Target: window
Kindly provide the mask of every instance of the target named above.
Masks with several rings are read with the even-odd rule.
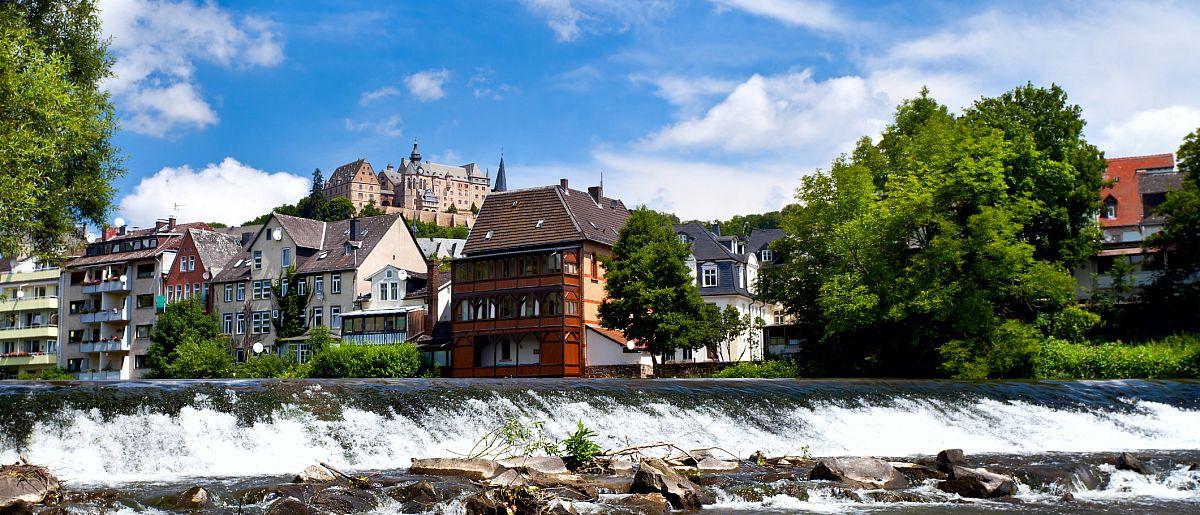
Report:
[[[1109,219],[1116,218],[1116,213],[1117,203],[1115,199],[1110,197],[1105,201],[1104,206],[1104,210],[1103,217]]]
[[[134,355],[134,364],[135,368],[147,368],[148,364],[147,355]]]
[[[136,304],[137,308],[146,308],[153,307],[154,303],[154,296],[151,294],[144,294],[136,296]]]
[[[281,249],[281,266],[286,268],[292,265],[292,249],[289,247],[285,247]]]
[[[1156,193],[1146,193],[1142,194],[1143,213],[1143,217],[1150,217],[1156,215],[1159,206],[1166,200],[1166,193],[1162,192]]]
[[[321,307],[316,307],[312,309],[312,322],[311,326],[314,327],[324,325],[323,308]]]
[[[599,277],[599,263],[596,255],[597,254],[593,253],[590,255],[591,259],[591,276],[592,280],[597,280]]]
[[[246,325],[245,324],[245,313],[238,313],[235,315],[236,325],[236,334],[245,334]]]
[[[332,273],[330,276],[330,292],[333,294],[341,294],[341,273]]]
[[[744,287],[744,267],[741,265],[736,265],[734,273],[735,273],[736,283],[738,288]]]
[[[500,361],[512,361],[511,350],[511,341],[506,338],[501,342],[500,355]]]
[[[224,302],[233,302],[233,284],[224,284],[224,291],[223,298]]]
[[[341,306],[330,306],[329,312],[330,316],[330,327],[335,329],[341,327]]]
[[[682,360],[693,360],[693,349],[686,347],[682,349]]]
[[[254,269],[262,269],[262,252],[259,250],[254,250],[252,256]]]
[[[135,329],[135,337],[140,339],[149,338],[150,336],[152,325],[146,324],[148,325],[137,325]]]
[[[245,296],[246,285],[244,282],[240,282],[236,284],[236,301],[245,301]]]
[[[188,271],[194,271],[195,269],[195,263],[196,259],[195,256],[188,256]]]
[[[578,315],[578,303],[575,299],[575,295],[569,293],[564,303],[564,310],[565,314],[570,315]]]
[[[174,288],[176,302],[177,301],[183,300],[183,289],[182,285],[175,285]]]
[[[761,252],[761,262],[773,262],[774,258],[773,255],[773,251],[769,249],[763,249]]]
[[[187,272],[187,258],[185,257],[181,257],[179,261],[179,271],[182,272]]]
[[[251,328],[252,334],[266,334],[270,332],[271,328],[271,315],[269,311],[259,311],[251,313]]]
[[[154,274],[154,264],[139,264],[136,270],[137,270],[136,274],[138,279],[152,278]]]
[[[222,332],[225,334],[233,334],[233,315],[230,313],[225,313],[222,318]]]
[[[313,286],[314,292],[318,295],[324,294],[324,279],[323,275],[319,275],[314,278]]]
[[[717,286],[717,267],[709,265],[703,268],[702,271],[702,287],[712,287]]]
[[[543,308],[543,314],[545,315],[552,316],[561,315],[562,313],[561,299],[557,293],[551,293],[546,296]]]
[[[500,301],[499,308],[499,317],[505,319],[514,318],[516,315],[516,307],[514,299],[512,296],[506,296]]]
[[[784,319],[785,313],[783,309],[776,308],[773,313],[774,323],[776,325],[780,325],[784,324]]]
[[[297,286],[297,293],[299,296],[303,296],[307,295],[307,288],[308,284],[307,279],[302,278],[298,281]]]
[[[201,289],[201,284],[199,283],[193,283],[192,288],[192,295],[195,297],[200,298],[202,290]]]

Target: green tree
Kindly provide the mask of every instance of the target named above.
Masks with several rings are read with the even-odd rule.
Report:
[[[231,352],[229,340],[222,336],[213,338],[197,340],[191,339],[185,341],[178,346],[175,353],[175,357],[167,368],[168,377],[180,379],[216,379],[233,377],[235,365]]]
[[[239,378],[281,378],[294,376],[294,371],[296,367],[296,359],[290,354],[281,356],[277,354],[265,353],[252,356],[236,368],[233,375]]]
[[[394,378],[417,377],[421,374],[420,353],[414,345],[405,343],[394,345],[361,345],[343,343],[332,345],[315,354],[309,363],[311,377],[322,378]]]
[[[691,249],[673,232],[669,218],[643,207],[634,210],[613,247],[613,256],[601,258],[605,268],[607,297],[599,308],[600,322],[605,327],[620,331],[629,339],[635,339],[648,347],[656,364],[658,355],[671,353],[680,348],[698,349],[712,340],[712,325],[706,322],[704,305],[686,262]]]
[[[295,205],[289,204],[286,204],[275,207],[271,212],[265,213],[253,219],[247,221],[242,225],[258,225],[265,224],[274,213],[292,216],[300,216],[299,210]]]
[[[301,335],[307,330],[307,311],[311,296],[307,288],[307,279],[297,274],[294,266],[290,266],[280,274],[280,278],[272,282],[271,288],[273,301],[280,315],[271,321],[275,330],[276,338],[289,338]],[[306,284],[303,293],[300,286],[302,282]]]
[[[115,192],[111,182],[123,173],[116,149],[109,143],[116,124],[109,96],[99,90],[100,81],[111,75],[111,61],[100,38],[100,23],[94,3],[84,0],[25,0],[0,4],[0,114],[0,210],[6,217],[0,228],[0,255],[31,254],[50,261],[59,258],[79,223],[103,224]]]
[[[454,214],[458,212],[457,207],[453,204],[451,204],[444,212]]]
[[[216,317],[204,313],[204,305],[196,298],[169,303],[163,313],[159,314],[150,334],[151,343],[147,351],[149,367],[153,376],[165,378],[173,377],[172,365],[180,356],[180,349],[183,344],[189,342],[203,342],[224,337],[219,323]]]
[[[1200,128],[1185,137],[1176,155],[1177,169],[1184,175],[1182,188],[1167,193],[1165,201],[1157,207],[1157,213],[1165,218],[1163,229],[1146,240],[1146,246],[1166,255],[1165,266],[1144,294],[1156,319],[1177,330],[1200,330],[1200,283],[1197,279],[1200,275]]]
[[[326,220],[327,203],[323,193],[324,185],[323,175],[319,169],[315,169],[312,175],[312,180],[310,190],[310,194],[299,201],[296,206],[300,217],[321,220]]]
[[[335,197],[324,205],[322,214],[316,218],[326,221],[335,221],[353,218],[355,210],[351,201],[344,197]]]
[[[18,376],[18,380],[50,381],[63,380],[74,380],[73,374],[57,367],[42,369],[32,372],[21,372]]]
[[[477,205],[473,202],[472,203],[470,208],[470,212],[474,215],[478,215],[479,209]]]
[[[382,210],[377,207],[374,200],[372,198],[367,204],[362,207],[358,214],[359,217],[366,217],[377,216],[385,214]]]

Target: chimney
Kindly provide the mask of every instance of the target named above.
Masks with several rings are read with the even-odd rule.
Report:
[[[176,217],[172,216],[168,218],[167,225],[167,229],[168,231],[172,231],[175,229],[177,220]]]
[[[568,189],[569,185],[568,179],[564,178],[560,178],[560,184],[561,188],[565,190]]]
[[[601,203],[601,199],[603,198],[603,186],[593,186],[588,188],[588,193],[598,204]]]
[[[356,218],[351,218],[349,221],[349,241],[358,241],[359,237],[359,220]]]
[[[160,232],[167,224],[166,220],[158,219],[160,220],[156,220],[155,225],[155,232]]]
[[[431,335],[435,324],[439,321],[439,297],[440,275],[440,259],[435,255],[427,261],[428,272],[427,293],[426,298],[428,306],[426,314],[426,331]]]
[[[122,236],[126,234],[127,229],[127,225],[123,224],[117,228],[117,230],[116,234]]]
[[[719,222],[714,221],[711,225],[711,231],[715,236],[720,237],[721,235],[720,225]]]

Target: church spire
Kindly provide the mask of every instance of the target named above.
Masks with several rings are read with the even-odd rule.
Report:
[[[421,155],[418,148],[418,142],[414,139],[413,149],[410,155],[410,161],[417,163],[421,163]]]
[[[502,150],[497,174],[493,183],[493,192],[502,192],[507,191],[506,178],[505,165],[503,156],[503,152]]]

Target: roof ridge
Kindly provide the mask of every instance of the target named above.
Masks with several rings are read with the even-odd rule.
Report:
[[[570,219],[575,230],[578,233],[586,239],[586,235],[581,228],[573,212],[567,204],[563,191],[566,188],[555,187],[557,186],[550,186],[554,189],[562,207],[565,211]]]
[[[1145,155],[1125,156],[1118,157],[1106,158],[1107,161],[1126,160],[1141,159],[1157,157],[1174,157],[1174,153],[1172,151],[1171,153],[1149,154]]]

